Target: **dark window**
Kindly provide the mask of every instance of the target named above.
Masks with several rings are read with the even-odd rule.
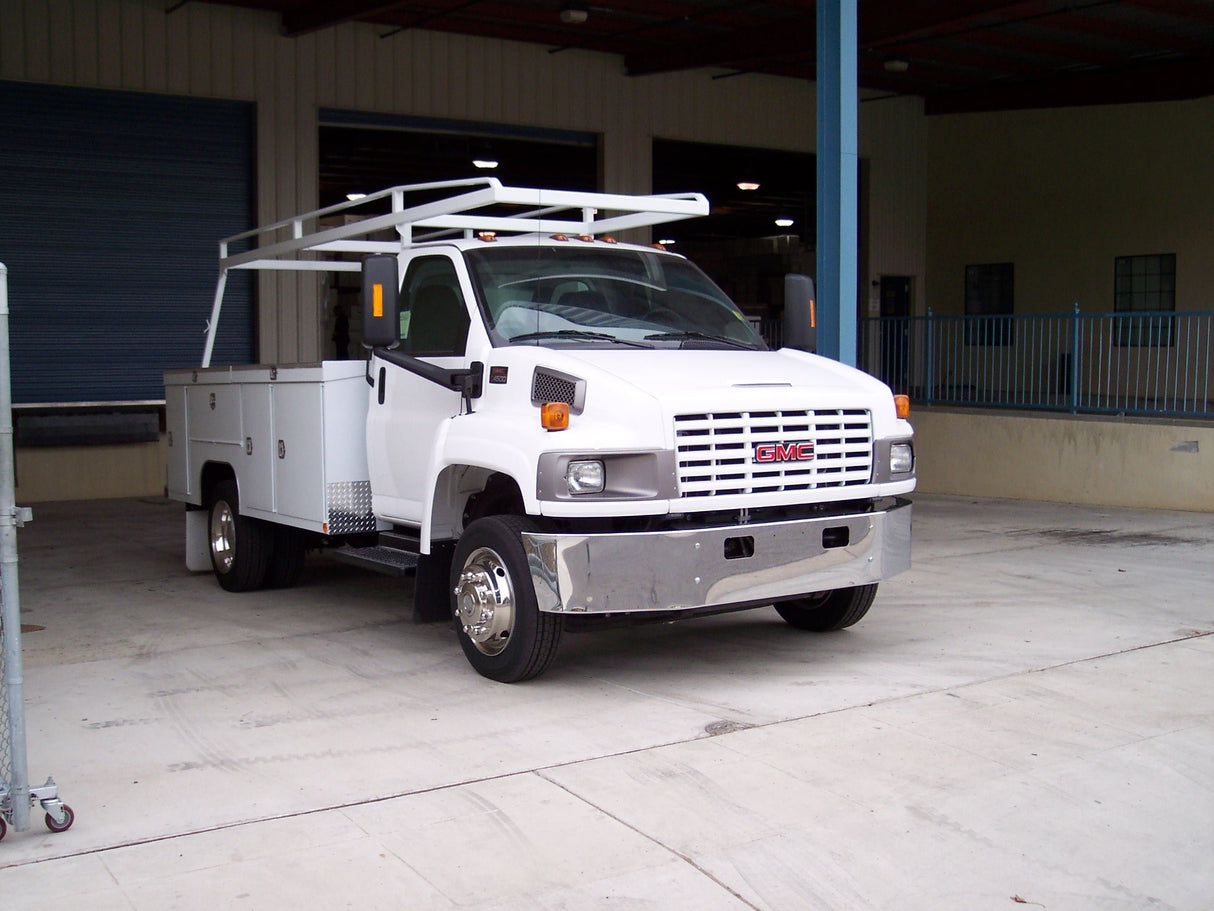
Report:
[[[445,256],[428,256],[415,259],[409,265],[403,288],[401,321],[404,350],[416,354],[456,356],[464,354],[469,325],[469,318],[459,286],[458,278],[453,262]]]
[[[968,317],[975,317],[966,321],[966,343],[970,345],[1005,346],[1013,343],[1013,322],[1011,318],[1014,307],[1013,279],[1014,272],[1012,263],[968,264],[965,270],[965,312]]]
[[[1174,332],[1175,286],[1176,257],[1174,253],[1115,257],[1114,309],[1118,314],[1128,314],[1117,321],[1115,335],[1116,344],[1124,346],[1172,346]]]

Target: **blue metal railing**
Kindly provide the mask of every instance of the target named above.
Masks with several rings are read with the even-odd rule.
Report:
[[[858,364],[893,387],[923,403],[1097,413],[1214,417],[1214,311],[1086,314],[1076,305],[1071,313],[998,316],[935,316],[860,319]]]

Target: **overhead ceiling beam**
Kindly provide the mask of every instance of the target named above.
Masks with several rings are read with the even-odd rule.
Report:
[[[780,24],[736,31],[720,39],[625,55],[626,73],[635,76],[707,67],[746,68],[749,62],[770,59],[806,60],[814,57],[816,37],[816,17],[812,7],[800,15]],[[862,6],[859,24],[859,46],[862,51],[895,46],[902,42],[934,35],[958,33],[970,28],[1018,19],[1042,10],[1039,0],[936,0],[930,3],[907,3],[902,0],[884,0]]]
[[[1031,35],[1016,33],[1003,29],[992,29],[974,32],[969,36],[975,46],[999,48],[1012,55],[1037,59],[1041,70],[1048,71],[1075,64],[1091,66],[1107,66],[1125,58],[1081,42],[1056,39],[1043,30],[1035,29]]]
[[[859,28],[860,48],[876,48],[899,44],[905,41],[936,36],[962,34],[972,29],[1021,20],[1041,12],[1041,0],[943,0],[925,3],[907,3],[902,0],[884,0],[879,4],[866,4]]]
[[[321,30],[346,22],[390,12],[404,5],[403,0],[388,3],[383,0],[347,0],[341,3],[334,3],[329,0],[313,0],[294,10],[285,10],[282,15],[282,31],[286,37],[295,37]]]
[[[1214,54],[1184,60],[1146,64],[1117,70],[1067,74],[1044,80],[1007,85],[1003,83],[969,91],[928,95],[924,110],[929,115],[1109,104],[1145,103],[1186,100],[1214,95]]]
[[[1184,19],[1206,24],[1214,23],[1214,6],[1192,0],[1128,0],[1129,5],[1170,15],[1180,19]]]
[[[1131,45],[1145,45],[1161,51],[1184,52],[1195,52],[1209,47],[1209,39],[1203,36],[1189,34],[1171,35],[1148,26],[1120,24],[1083,15],[1061,12],[1058,16],[1051,17],[1043,22],[1047,26],[1084,37],[1093,35]]]
[[[636,76],[708,67],[719,67],[745,69],[748,62],[773,59],[804,59],[814,57],[816,41],[816,17],[811,10],[777,30],[767,27],[738,31],[718,39],[679,44],[659,50],[625,54],[625,69],[628,75]]]
[[[896,52],[880,53],[875,52],[861,57],[861,65],[882,66],[886,60],[893,58],[907,61],[909,69],[901,75],[930,74],[929,79],[946,78],[950,74],[958,81],[971,81],[976,73],[999,73],[1006,76],[1031,77],[1042,75],[1042,64],[1028,61],[1014,53],[969,45],[934,44],[913,42],[899,46]]]

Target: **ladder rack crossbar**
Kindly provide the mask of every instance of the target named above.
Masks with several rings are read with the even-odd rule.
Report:
[[[413,228],[469,232],[603,234],[650,226],[708,214],[708,202],[702,194],[625,195],[594,192],[509,187],[492,177],[395,186],[349,202],[333,205],[224,238],[220,243],[220,269],[291,269],[287,262],[316,261],[304,254],[397,251],[413,242]],[[384,199],[391,200],[391,212],[367,215],[347,223],[321,227],[321,219],[361,214],[368,206]],[[405,198],[444,190],[465,191],[406,207]],[[400,241],[370,240],[369,235],[395,229]],[[492,206],[527,206],[520,212],[480,211]],[[229,254],[231,248],[249,241],[249,249]]]

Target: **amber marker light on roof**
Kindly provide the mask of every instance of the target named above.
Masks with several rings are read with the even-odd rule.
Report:
[[[551,431],[557,431],[567,429],[569,425],[569,405],[564,402],[549,402],[542,405],[540,410],[541,424],[544,429]]]
[[[569,240],[568,235],[560,233],[550,235],[550,239],[560,242],[565,242]]]
[[[484,242],[493,242],[497,240],[496,232],[488,231],[482,231],[477,234],[478,239]]]
[[[905,419],[909,416],[911,408],[909,396],[900,394],[894,396],[897,417]]]

